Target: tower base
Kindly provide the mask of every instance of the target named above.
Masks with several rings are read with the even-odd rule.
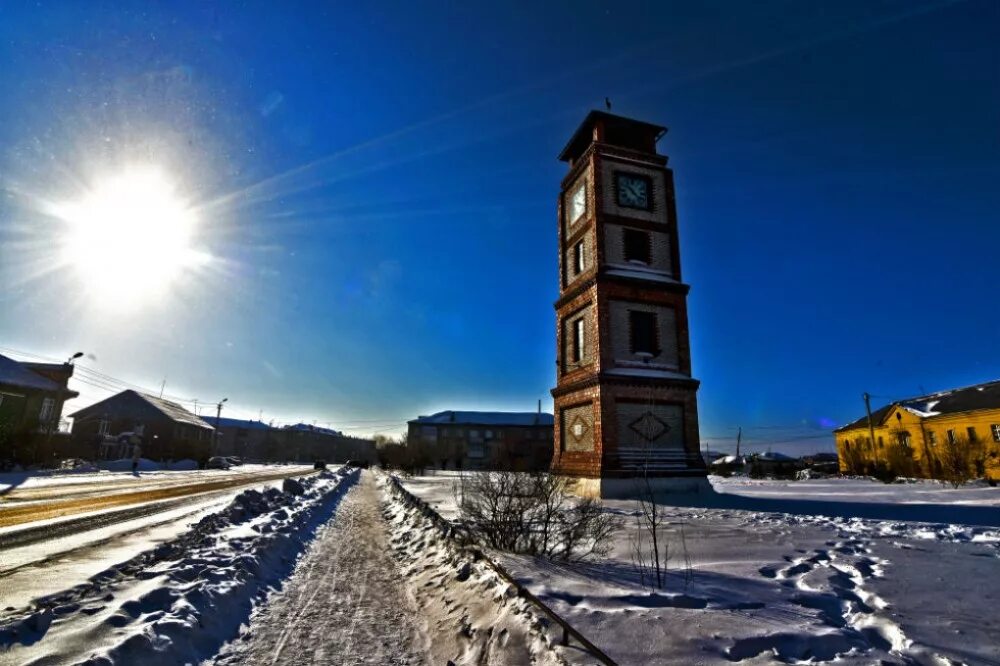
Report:
[[[571,493],[581,497],[599,499],[634,499],[646,491],[646,480],[641,477],[629,478],[601,478],[569,477],[569,489]],[[648,478],[649,487],[657,499],[664,495],[693,494],[715,494],[714,489],[705,475],[696,476],[666,477]]]

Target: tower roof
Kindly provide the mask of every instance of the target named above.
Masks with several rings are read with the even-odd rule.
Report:
[[[650,152],[656,152],[656,142],[668,131],[665,127],[597,110],[591,110],[558,156],[560,161],[572,161],[579,157],[594,140],[629,148]]]

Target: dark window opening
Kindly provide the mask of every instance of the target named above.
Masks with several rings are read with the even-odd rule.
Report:
[[[623,232],[624,258],[626,262],[639,262],[647,265],[651,263],[651,243],[649,233],[633,229],[625,228]]]
[[[629,311],[630,325],[630,345],[632,354],[649,354],[656,357],[660,352],[658,345],[658,334],[657,317],[655,313],[639,311]]]
[[[580,240],[574,247],[574,271],[577,275],[581,273],[585,270],[585,254],[584,241]]]

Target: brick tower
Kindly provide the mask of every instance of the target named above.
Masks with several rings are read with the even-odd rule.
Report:
[[[585,495],[608,497],[633,495],[637,478],[649,478],[657,491],[696,491],[707,487],[705,464],[700,454],[696,393],[699,382],[691,377],[686,298],[689,288],[681,279],[672,170],[667,168],[667,157],[657,152],[656,143],[666,131],[663,127],[598,111],[590,112],[558,157],[570,167],[562,183],[558,204],[560,296],[557,302],[557,387],[552,390],[555,408],[554,472],[576,478],[576,491]]]

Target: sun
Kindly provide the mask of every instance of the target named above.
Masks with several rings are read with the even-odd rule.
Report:
[[[198,220],[195,212],[178,193],[169,178],[158,168],[141,166],[127,169],[99,181],[79,200],[59,205],[55,214],[67,224],[62,243],[62,262],[74,270],[81,286],[101,298],[116,302],[131,302],[140,297],[154,295],[168,287],[177,278],[205,261],[207,255],[192,248]]]

